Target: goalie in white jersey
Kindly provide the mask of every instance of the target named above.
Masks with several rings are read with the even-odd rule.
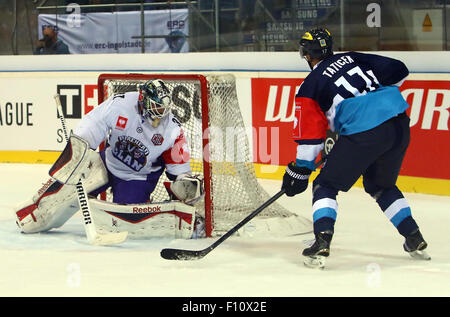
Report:
[[[180,123],[171,112],[172,103],[168,87],[161,79],[153,79],[140,86],[138,91],[129,92],[112,96],[88,113],[75,128],[67,146],[48,174],[54,178],[46,182],[33,198],[20,206],[16,212],[19,228],[26,233],[41,232],[62,226],[80,207],[75,202],[75,187],[68,181],[62,181],[58,174],[69,166],[76,166],[64,175],[82,175],[74,178],[81,177],[89,195],[96,196],[111,186],[113,197],[113,203],[109,205],[93,199],[90,206],[98,210],[96,224],[100,224],[103,230],[117,230],[110,225],[117,227],[119,222],[124,220],[123,227],[128,231],[136,230],[142,237],[149,231],[149,236],[164,236],[166,232],[161,233],[162,228],[173,228],[177,237],[190,237],[194,226],[195,210],[191,205],[203,195],[202,178],[191,175],[189,147]],[[150,197],[164,171],[172,183],[166,187],[172,199],[177,202],[170,204],[155,204],[150,202]],[[80,163],[73,158],[84,150],[77,150],[77,144],[85,144],[86,148],[90,147],[84,161]],[[195,232],[197,238],[202,235],[202,219],[197,217]],[[108,146],[98,154],[94,151],[106,140]],[[185,228],[177,224],[179,217],[186,223]],[[156,217],[159,222],[167,221],[162,226],[155,225]],[[158,211],[151,215],[150,210]]]
[[[175,180],[177,176],[191,174],[189,148],[180,123],[170,111],[171,99],[169,90],[163,81],[156,79],[148,82],[141,86],[139,91],[114,95],[87,114],[76,128],[73,133],[87,141],[92,149],[96,149],[108,137],[108,145],[101,155],[109,174],[109,183],[93,193],[98,193],[111,186],[113,194],[113,202],[123,204],[142,203],[147,202],[157,183],[162,173],[166,170],[166,174],[170,180]]]

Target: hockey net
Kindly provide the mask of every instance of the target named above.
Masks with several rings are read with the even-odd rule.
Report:
[[[181,123],[191,151],[191,168],[193,174],[204,174],[205,196],[201,203],[196,206],[205,217],[207,236],[220,235],[231,228],[262,204],[270,197],[258,182],[253,164],[250,158],[250,147],[236,92],[235,77],[229,74],[223,75],[215,75],[145,74],[101,74],[98,79],[99,95],[99,104],[114,94],[137,90],[139,85],[152,78],[159,78],[164,80],[171,90],[173,104],[172,112]],[[264,221],[259,226],[268,231],[278,231],[295,234],[311,232],[311,221],[292,212],[275,202],[255,218]],[[158,202],[170,199],[163,184],[167,179],[164,173],[151,197],[151,201]]]

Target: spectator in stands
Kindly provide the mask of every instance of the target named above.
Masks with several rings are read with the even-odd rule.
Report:
[[[36,48],[34,52],[35,55],[60,54],[70,54],[70,52],[67,45],[58,39],[57,31],[56,27],[49,26],[45,26],[42,32],[43,38],[40,39]]]
[[[170,33],[165,39],[172,53],[179,53],[181,50],[186,41],[186,35],[182,32],[178,30],[177,30],[170,32]]]

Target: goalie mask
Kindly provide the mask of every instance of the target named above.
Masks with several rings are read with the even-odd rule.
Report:
[[[309,58],[322,60],[328,57],[333,55],[332,44],[332,37],[330,33],[327,29],[313,29],[305,33],[300,40],[300,55],[304,59],[307,55],[311,57]],[[312,70],[311,64],[308,59],[307,62]]]
[[[170,111],[171,98],[169,89],[163,81],[159,79],[151,80],[140,86],[138,103],[140,111],[143,117],[151,123],[153,127],[157,127],[161,119],[167,115]]]

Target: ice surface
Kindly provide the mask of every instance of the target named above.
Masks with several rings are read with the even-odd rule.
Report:
[[[162,297],[272,297],[351,296],[375,297],[380,296],[396,297],[401,296],[450,296],[450,247],[448,229],[450,222],[450,197],[408,193],[404,194],[412,207],[412,212],[429,246],[427,250],[432,257],[432,261],[420,261],[412,259],[402,249],[403,239],[378,208],[375,202],[360,187],[338,195],[339,211],[330,256],[324,271],[303,267],[301,251],[305,246],[304,241],[313,238],[312,234],[283,237],[232,237],[201,260],[185,262],[164,260],[159,256],[160,249],[168,247],[179,248],[202,249],[212,243],[214,239],[188,240],[128,240],[120,245],[103,247],[87,244],[80,215],[76,215],[60,228],[45,234],[22,235],[16,226],[12,210],[15,205],[30,198],[47,178],[48,164],[0,164],[0,267],[0,296],[139,296]],[[305,193],[292,198],[283,197],[278,200],[288,208],[306,217],[311,218],[311,193],[309,188]],[[280,189],[280,181],[260,180],[270,194],[274,194]]]

